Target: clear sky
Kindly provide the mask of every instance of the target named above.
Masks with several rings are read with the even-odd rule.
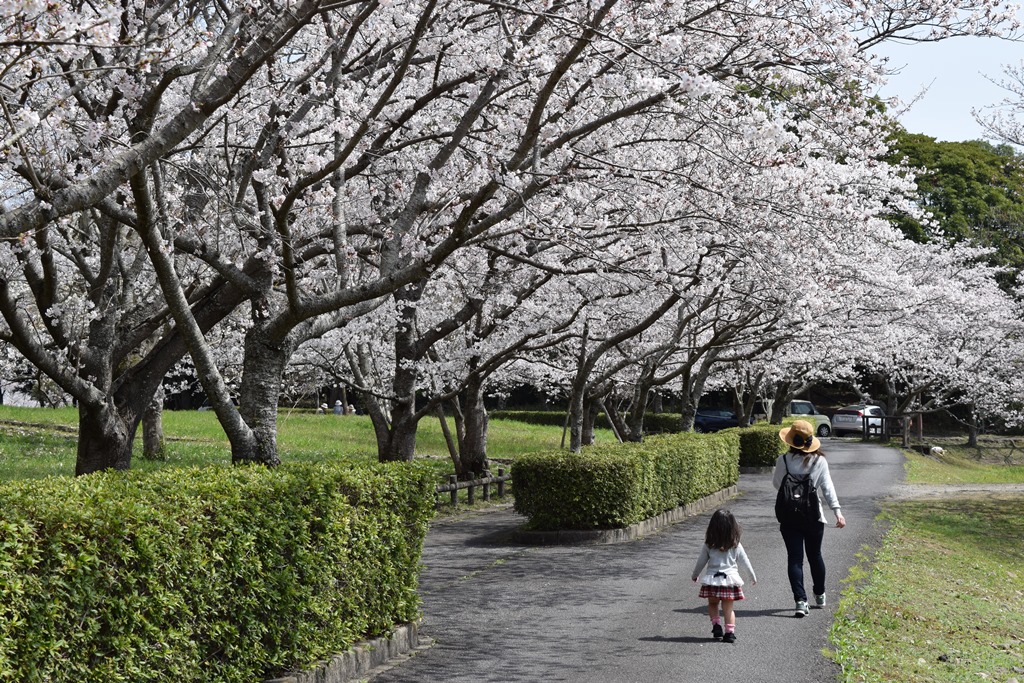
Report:
[[[1008,93],[985,78],[1001,80],[1004,64],[1020,64],[1024,59],[1024,44],[990,38],[956,38],[934,43],[911,45],[886,45],[876,52],[890,57],[889,68],[902,68],[900,72],[890,77],[889,84],[879,91],[883,97],[897,96],[908,103],[923,89],[928,88],[927,93],[899,118],[904,128],[913,133],[922,133],[947,142],[986,138],[970,111],[998,103]]]

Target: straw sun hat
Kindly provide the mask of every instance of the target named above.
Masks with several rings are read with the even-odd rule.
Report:
[[[791,427],[781,429],[779,433],[780,439],[795,449],[806,452],[812,452],[820,449],[820,442],[814,435],[814,426],[804,420],[798,420],[793,423]]]

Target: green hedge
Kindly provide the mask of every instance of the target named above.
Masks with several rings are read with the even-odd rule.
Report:
[[[592,447],[579,454],[565,452],[524,455],[512,464],[512,477],[515,484],[515,510],[529,518],[529,527],[536,529],[600,529],[624,527],[733,485],[738,481],[738,436],[729,433],[703,434],[688,433],[650,437],[643,442]]]
[[[365,637],[380,635],[418,616],[417,580],[422,544],[432,510],[433,480],[428,469],[406,465],[346,466],[334,464],[291,464],[271,470],[255,467],[164,470],[153,474],[106,473],[77,478],[20,482],[0,487],[0,680],[26,682],[252,681],[308,665]]]
[[[531,424],[564,427],[567,413],[555,411],[503,410],[489,411],[489,418],[494,419],[501,419],[519,421]],[[644,418],[644,430],[646,434],[676,433],[680,431],[681,417],[680,413],[647,413]],[[610,429],[610,424],[606,416],[601,412],[595,421],[596,427]]]
[[[743,467],[767,467],[774,466],[779,455],[787,450],[788,446],[779,438],[780,425],[772,425],[764,423],[744,428],[732,428],[723,431],[739,434],[739,464]]]
[[[647,413],[644,418],[644,432],[647,434],[672,434],[681,432],[681,424],[682,416],[678,413]]]

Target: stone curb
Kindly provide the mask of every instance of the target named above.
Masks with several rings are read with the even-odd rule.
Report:
[[[345,652],[334,655],[328,660],[319,662],[311,669],[283,677],[266,680],[262,683],[345,683],[360,678],[366,678],[370,672],[412,652],[421,649],[420,644],[419,626],[416,622],[399,625],[390,636],[377,638],[358,643]]]
[[[701,513],[737,495],[739,489],[734,485],[686,505],[673,509],[623,528],[603,530],[564,530],[540,531],[517,529],[509,534],[509,540],[520,543],[534,545],[570,545],[609,544],[627,542],[652,534],[661,528]]]

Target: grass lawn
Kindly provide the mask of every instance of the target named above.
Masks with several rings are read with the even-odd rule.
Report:
[[[994,437],[980,437],[978,448],[968,448],[964,437],[928,441],[943,448],[944,454],[937,457],[925,456],[912,452],[908,454],[907,483],[938,484],[965,484],[1024,483],[1024,438],[1019,437],[1015,439]]]
[[[893,501],[886,506],[882,516],[891,527],[880,550],[853,569],[830,632],[834,649],[827,654],[842,666],[841,680],[852,682],[1024,681],[1024,524],[1024,496],[1010,493],[921,501]],[[908,482],[925,484],[1024,483],[1024,466],[1005,464],[1006,448],[998,444],[986,452],[943,446],[947,452],[939,459],[908,453]]]
[[[77,410],[73,408],[49,409],[0,406],[0,481],[58,475],[71,476],[74,472],[77,438]],[[320,415],[282,410],[279,419],[278,447],[283,462],[333,459],[376,460],[376,443],[369,417]],[[143,471],[170,466],[226,466],[230,464],[229,444],[212,411],[165,411],[163,419],[168,455],[167,461],[155,462],[142,459],[141,432],[136,441],[132,468]],[[493,420],[489,429],[489,456],[494,459],[512,459],[519,454],[560,449],[561,427],[541,426],[506,420]],[[429,456],[441,473],[453,470],[438,419],[426,419],[421,422],[417,438],[417,456]],[[614,438],[609,430],[598,430],[597,441],[609,441]]]

